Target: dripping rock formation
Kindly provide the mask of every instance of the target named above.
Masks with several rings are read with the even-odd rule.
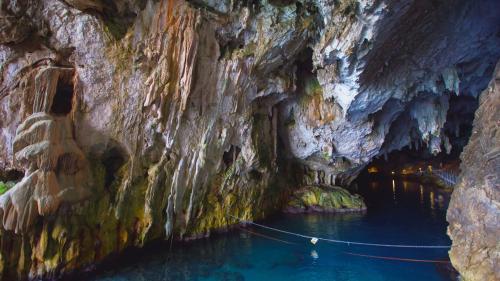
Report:
[[[448,215],[454,245],[450,253],[453,264],[467,280],[498,280],[498,181],[498,138],[495,134],[498,123],[498,74],[487,88],[500,54],[500,6],[497,0],[472,1],[464,0],[260,0],[238,1],[220,0],[5,0],[0,3],[0,175],[13,172],[25,175],[15,186],[0,197],[0,273],[3,280],[51,278],[90,267],[114,253],[158,239],[190,239],[204,236],[237,223],[228,214],[247,220],[256,220],[285,207],[296,189],[308,186],[347,186],[371,160],[408,146],[423,147],[433,153],[451,150],[467,121],[461,114],[475,112],[477,98],[482,95],[471,140],[465,151],[462,181],[454,195]],[[488,215],[477,220],[477,205]]]

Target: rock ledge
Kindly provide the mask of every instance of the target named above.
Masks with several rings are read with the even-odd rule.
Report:
[[[307,186],[297,190],[292,196],[284,211],[291,213],[314,212],[343,212],[364,211],[366,210],[366,206],[361,196],[356,194],[354,195],[342,188],[337,186]]]

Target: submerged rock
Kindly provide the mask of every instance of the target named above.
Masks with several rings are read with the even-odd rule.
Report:
[[[307,186],[294,191],[291,199],[288,203],[284,210],[291,213],[306,212],[341,212],[362,211],[366,210],[366,206],[361,196],[352,194],[348,191],[338,186]]]

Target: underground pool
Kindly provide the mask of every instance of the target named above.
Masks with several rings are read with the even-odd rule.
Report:
[[[320,241],[314,245],[306,239],[254,226],[236,228],[226,233],[187,243],[161,243],[146,249],[127,254],[118,260],[103,265],[91,276],[85,276],[86,280],[104,281],[147,280],[151,281],[170,280],[287,280],[340,280],[345,281],[420,280],[451,280],[455,277],[448,267],[447,249],[416,249],[376,247],[338,244]],[[446,234],[445,216],[449,194],[439,188],[401,179],[384,178],[359,181],[357,190],[365,199],[369,210],[363,213],[339,213],[279,214],[258,223],[279,229],[311,236],[374,243],[425,245],[447,245],[451,243]]]

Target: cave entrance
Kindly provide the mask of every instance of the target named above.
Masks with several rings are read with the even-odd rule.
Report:
[[[67,115],[72,111],[74,91],[73,85],[64,80],[60,80],[57,85],[56,92],[53,99],[52,104],[50,111],[53,115],[63,116]]]

